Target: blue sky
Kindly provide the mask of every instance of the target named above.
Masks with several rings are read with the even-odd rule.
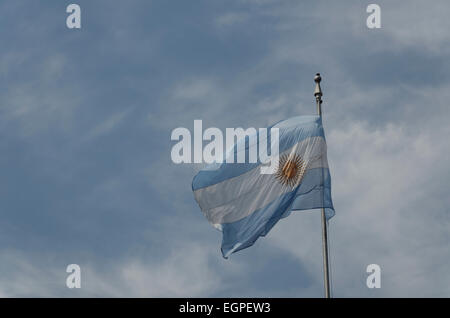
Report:
[[[65,23],[67,2],[19,0],[0,3],[0,152],[0,296],[149,296],[202,297],[217,296],[320,297],[323,293],[321,254],[320,217],[317,211],[295,213],[278,223],[268,236],[224,261],[220,252],[221,235],[205,220],[192,195],[191,180],[200,167],[193,165],[174,165],[170,158],[170,132],[177,127],[193,128],[193,119],[202,119],[205,127],[263,127],[288,117],[315,113],[313,76],[318,71],[323,75],[323,107],[336,215],[330,222],[331,255],[334,296],[341,297],[450,296],[449,251],[450,201],[448,196],[450,143],[448,126],[450,91],[450,23],[446,15],[447,1],[377,1],[382,11],[382,29],[370,30],[365,26],[367,1],[285,1],[257,0],[213,1],[76,1],[82,8],[82,30],[69,30]],[[82,270],[82,289],[69,291],[65,285],[67,264],[78,263]],[[365,285],[367,264],[378,263],[382,270],[382,289],[370,290]]]

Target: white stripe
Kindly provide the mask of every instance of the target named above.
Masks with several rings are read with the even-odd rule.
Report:
[[[292,191],[292,187],[281,184],[276,178],[275,174],[269,175],[260,173],[260,164],[257,167],[239,176],[225,180],[217,184],[194,191],[194,195],[207,219],[213,224],[231,223],[239,220],[249,215],[259,208],[263,207],[283,194]],[[326,144],[323,137],[310,137],[301,141],[279,155],[296,153],[300,156],[306,165],[306,170],[323,167],[328,168],[326,153]]]

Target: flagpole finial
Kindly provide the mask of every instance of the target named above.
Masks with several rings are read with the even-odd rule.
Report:
[[[322,92],[320,84],[322,77],[321,79],[320,73],[316,73],[314,80],[316,84],[314,92],[314,96],[316,97],[316,101],[318,113],[321,117],[322,113],[321,109],[322,99]]]
[[[320,73],[316,73],[314,80],[316,82],[320,82],[321,80],[321,78]]]
[[[322,92],[320,84],[322,79],[320,75],[320,73],[316,73],[315,78],[314,76],[314,80],[316,83],[316,88],[315,86],[314,96],[322,96]]]

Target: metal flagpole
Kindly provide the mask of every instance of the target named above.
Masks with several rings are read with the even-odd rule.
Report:
[[[331,298],[330,291],[329,263],[328,256],[329,258],[328,247],[328,233],[327,228],[328,224],[326,219],[325,210],[323,207],[321,210],[322,232],[322,242],[323,256],[324,276],[325,298]],[[322,110],[321,106],[322,102],[322,92],[320,84],[321,80],[320,72],[319,74],[318,72],[314,78],[315,84],[316,82],[314,94],[316,100],[318,116],[322,116]]]

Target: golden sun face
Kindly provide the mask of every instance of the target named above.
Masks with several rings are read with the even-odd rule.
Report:
[[[296,154],[285,154],[280,157],[278,165],[278,169],[276,173],[276,177],[282,184],[287,186],[292,187],[298,184],[302,177],[304,173],[305,166],[304,162],[300,156]]]

